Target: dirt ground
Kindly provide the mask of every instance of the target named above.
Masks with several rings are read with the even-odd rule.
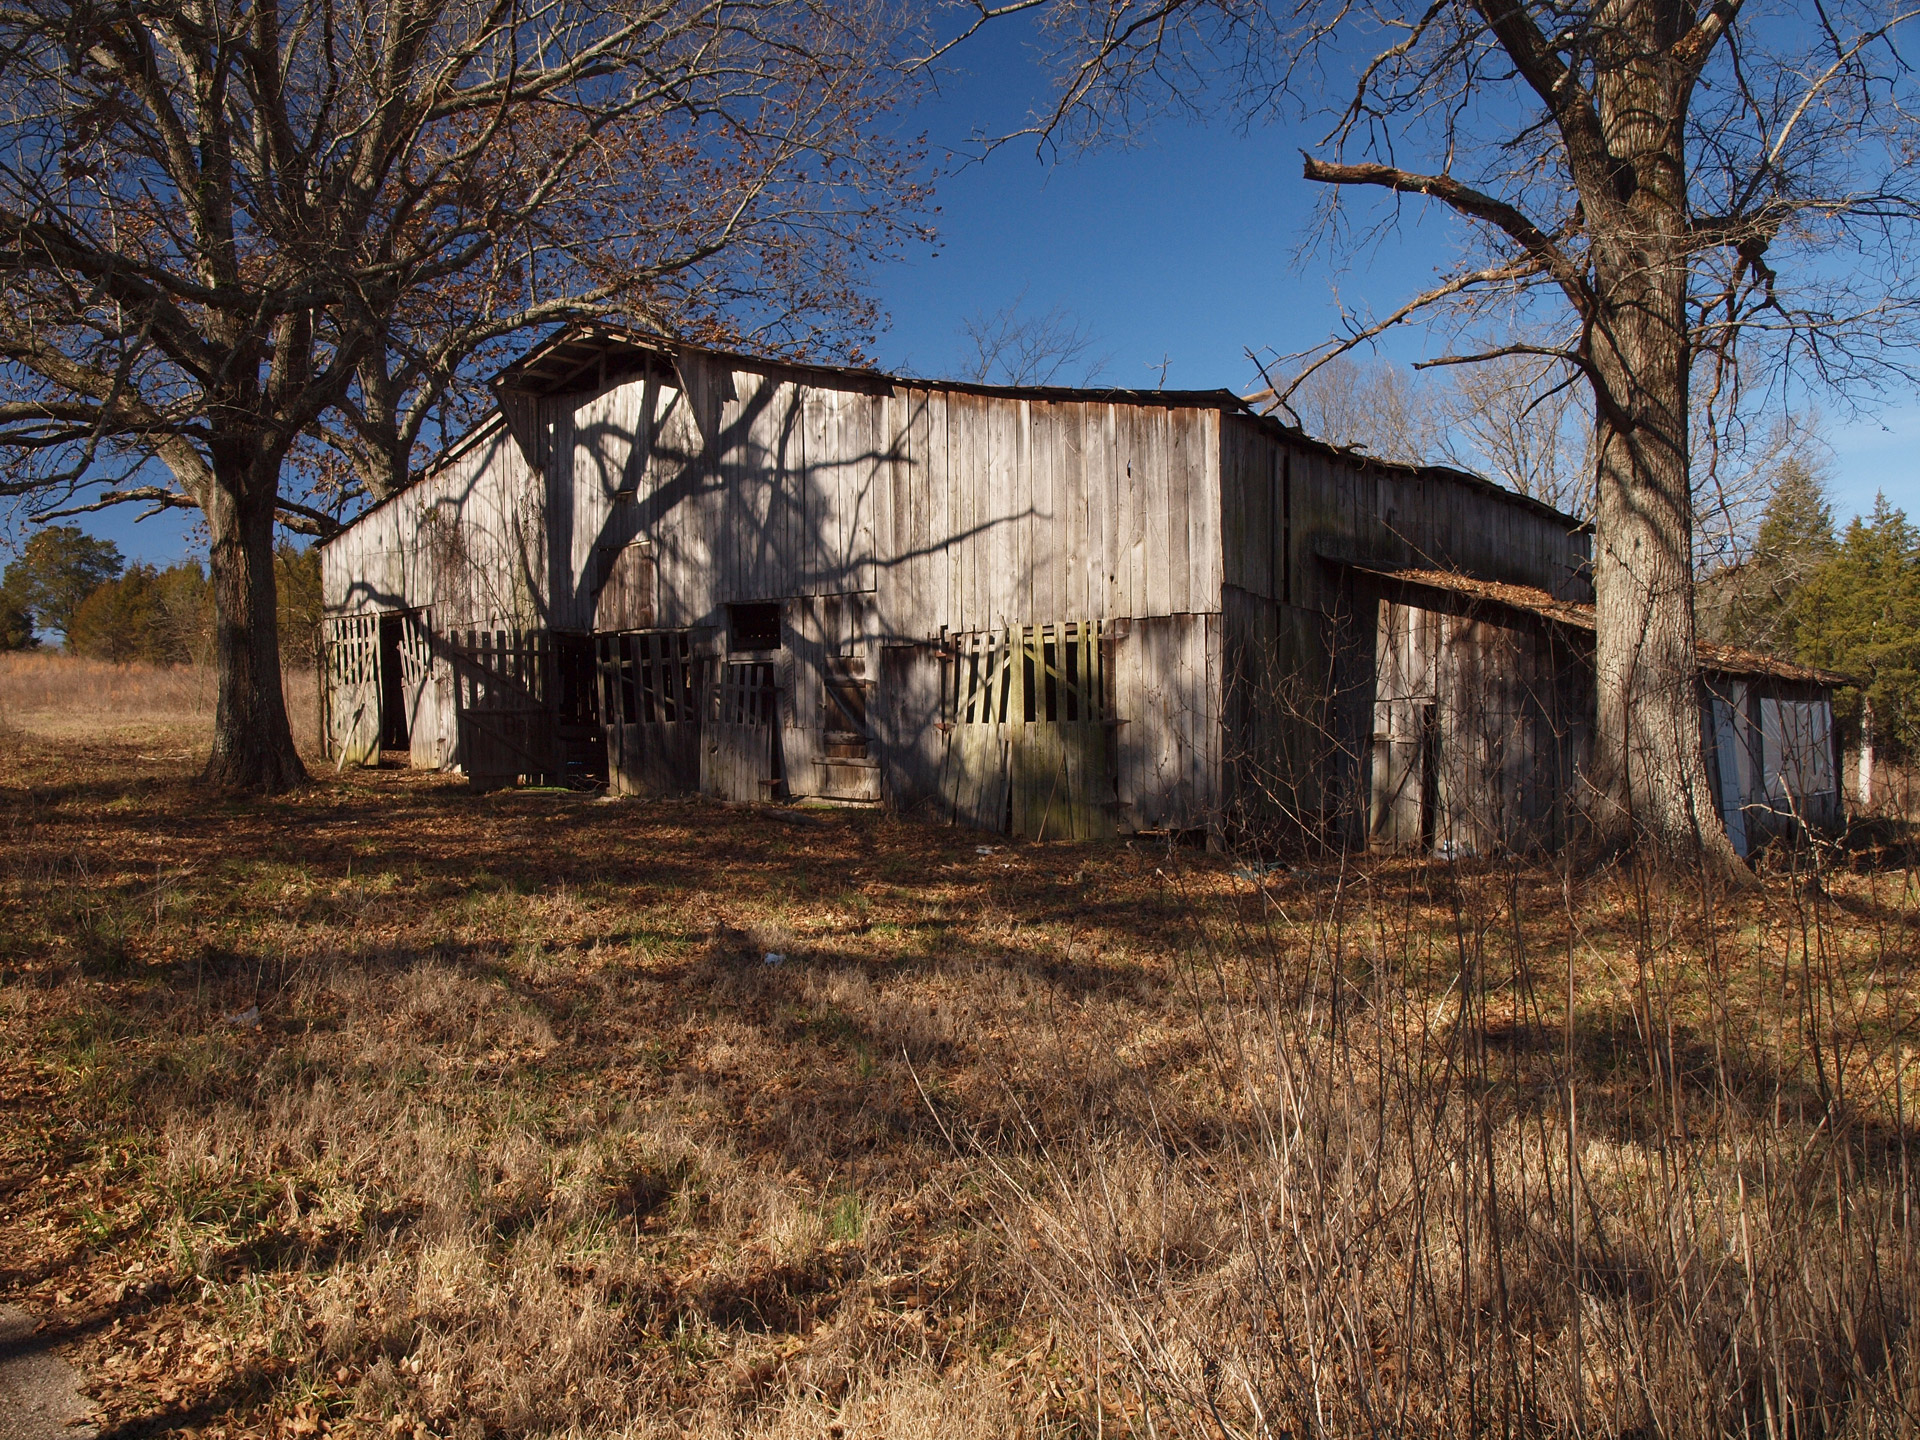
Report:
[[[80,1366],[102,1435],[960,1434],[1124,1433],[1138,1412],[1091,1367],[1065,1295],[1074,1273],[1038,1222],[1011,1209],[1079,1139],[1150,1107],[1152,1132],[1199,1154],[1249,1113],[1221,1057],[1210,997],[1315,955],[1325,896],[1361,882],[1339,862],[1272,867],[1142,840],[1102,845],[1016,843],[868,812],[731,808],[703,801],[611,802],[544,790],[473,795],[460,781],[390,768],[333,775],[274,802],[209,796],[193,782],[194,737],[78,740],[14,731],[0,737],[0,1300],[42,1317],[42,1337]],[[1606,938],[1631,948],[1647,917],[1576,900],[1566,874],[1489,871],[1470,881],[1494,899],[1477,912],[1423,866],[1372,866],[1350,951],[1377,967],[1387,923],[1433,987],[1420,1024],[1440,1026],[1464,956],[1514,946],[1479,1018],[1516,1095],[1562,1022],[1541,997],[1579,909],[1595,1087],[1615,1083],[1650,992]],[[1841,1073],[1905,1075],[1916,916],[1910,873],[1854,883],[1844,940],[1880,968],[1849,992],[1866,1019]],[[1751,950],[1795,918],[1729,902],[1723,913],[1667,920]],[[1740,986],[1787,985],[1769,968],[1748,981],[1692,966],[1682,1030]],[[1775,1059],[1810,1042],[1788,1024]]]

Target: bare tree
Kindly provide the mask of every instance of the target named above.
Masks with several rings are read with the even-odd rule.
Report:
[[[682,331],[751,327],[754,306],[810,309],[820,336],[857,332],[870,313],[856,295],[859,261],[910,229],[919,199],[910,156],[874,118],[898,97],[895,19],[884,6],[797,0],[370,0],[60,0],[0,10],[0,376],[0,438],[22,461],[0,490],[49,496],[55,514],[129,501],[197,507],[206,518],[217,616],[218,702],[208,781],[273,792],[303,779],[280,692],[272,556],[276,521],[325,526],[330,510],[298,492],[289,458],[330,435],[352,466],[333,480],[383,496],[402,484],[425,439],[458,432],[457,400],[488,346],[519,330],[616,308]]]
[[[1429,462],[1443,443],[1429,395],[1403,369],[1383,360],[1362,364],[1343,354],[1320,367],[1289,395],[1286,409],[1305,432],[1334,445],[1359,450],[1380,459],[1416,464]]]
[[[1598,702],[1595,784],[1600,835],[1622,844],[1637,834],[1731,872],[1737,861],[1713,818],[1698,724],[1693,604],[1693,465],[1716,437],[1690,433],[1695,407],[1724,418],[1760,394],[1778,400],[1799,383],[1849,390],[1912,377],[1920,155],[1910,123],[1913,78],[1895,41],[1916,11],[1864,0],[1810,7],[1725,0],[1171,0],[1143,7],[1126,0],[1036,0],[1057,43],[1062,92],[1033,130],[1059,143],[1130,131],[1161,109],[1193,109],[1222,98],[1255,115],[1299,104],[1328,118],[1323,141],[1303,162],[1306,179],[1331,187],[1331,236],[1352,236],[1340,197],[1365,191],[1400,201],[1438,202],[1460,220],[1466,246],[1438,283],[1380,316],[1357,316],[1321,358],[1435,311],[1526,338],[1444,357],[1449,364],[1516,355],[1554,361],[1582,379],[1594,407]]]
[[[1578,387],[1560,364],[1525,355],[1504,356],[1476,366],[1454,368],[1435,400],[1440,453],[1450,462],[1494,478],[1517,492],[1539,500],[1577,518],[1589,518],[1593,511],[1592,427]]]
[[[1024,313],[1025,288],[1005,306],[992,312],[977,310],[963,319],[959,328],[969,351],[961,363],[960,378],[977,382],[1021,386],[1041,386],[1059,383],[1091,383],[1105,367],[1108,358],[1094,353],[1095,337],[1091,328],[1057,305],[1038,315]]]

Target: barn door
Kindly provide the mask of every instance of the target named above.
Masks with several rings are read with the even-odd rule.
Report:
[[[866,676],[866,663],[863,656],[826,656],[822,676],[824,715],[823,754],[816,760],[818,793],[823,797],[874,803],[880,799],[879,766],[872,753],[868,708],[874,684]]]
[[[654,795],[691,790],[700,785],[700,667],[689,630],[670,630],[598,635],[596,641],[600,702],[610,785],[616,794]]]
[[[959,636],[951,662],[951,727],[940,789],[955,822],[1035,838],[1098,838],[1115,834],[1115,781],[1107,723],[1106,672],[1098,623],[1070,622]]]
[[[723,662],[712,690],[712,705],[700,750],[700,788],[704,793],[729,801],[754,802],[770,799],[775,779],[773,744],[776,688],[772,661]]]
[[[323,688],[327,752],[338,766],[370,764],[378,759],[381,723],[381,682],[379,660],[379,616],[355,615],[331,618],[323,622]]]
[[[440,761],[437,728],[432,686],[433,667],[431,630],[427,611],[415,610],[403,614],[397,648],[410,763],[416,766],[437,767]]]
[[[1011,832],[1037,839],[1102,839],[1115,834],[1114,807],[1115,788],[1105,718],[1105,675],[1098,623],[1070,623],[1024,627],[1018,634],[1020,683],[1019,723],[1012,729]]]
[[[553,715],[549,700],[551,684],[551,650],[543,633],[499,630],[456,632],[450,637],[460,762],[475,789],[522,783],[557,783],[562,777],[554,739]]]
[[[1376,851],[1424,853],[1432,849],[1440,828],[1438,695],[1436,674],[1441,616],[1436,613],[1382,599],[1378,611],[1369,816],[1369,846]]]

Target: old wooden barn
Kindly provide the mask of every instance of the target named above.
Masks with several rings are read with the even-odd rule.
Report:
[[[497,378],[498,411],[424,477],[324,545],[326,734],[341,764],[406,750],[415,765],[461,769],[478,784],[605,782],[622,794],[696,789],[730,800],[802,799],[934,810],[960,823],[1040,837],[1271,827],[1398,846],[1393,790],[1408,783],[1394,716],[1393,603],[1379,577],[1413,571],[1456,574],[1574,605],[1589,598],[1587,532],[1571,518],[1462,472],[1376,463],[1323,445],[1252,412],[1232,393],[1007,388],[917,380],[713,352],[607,327],[574,327],[540,345]],[[1504,796],[1500,824],[1453,842],[1431,817],[1414,821],[1416,840],[1460,850],[1561,836],[1574,783],[1564,778]],[[1542,744],[1559,728],[1526,719],[1511,744]]]

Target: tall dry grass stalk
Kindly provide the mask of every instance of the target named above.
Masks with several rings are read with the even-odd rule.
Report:
[[[1419,885],[1389,888],[1372,865],[1266,900],[1256,934],[1227,934],[1197,910],[1183,1000],[1202,1040],[1209,1085],[1171,1093],[1123,1064],[1074,1137],[1045,1139],[1020,1163],[983,1141],[967,1148],[996,1172],[999,1216],[1079,1351],[1097,1432],[1226,1437],[1530,1434],[1687,1437],[1906,1436],[1920,1426],[1920,1279],[1911,1169],[1914,1014],[1905,1002],[1920,914],[1912,871],[1875,881],[1870,924],[1839,915],[1816,867],[1778,880],[1765,907],[1724,923],[1719,896],[1699,883],[1634,870],[1596,888],[1563,877],[1556,915],[1539,914],[1554,893],[1514,871],[1432,868]]]
[[[215,690],[212,670],[195,665],[159,666],[141,663],[120,664],[48,651],[0,653],[0,729],[11,728],[50,739],[77,741],[148,731],[175,731],[194,740],[211,731]],[[289,670],[283,673],[286,701],[297,745],[305,752],[317,748],[317,681],[313,671]]]

